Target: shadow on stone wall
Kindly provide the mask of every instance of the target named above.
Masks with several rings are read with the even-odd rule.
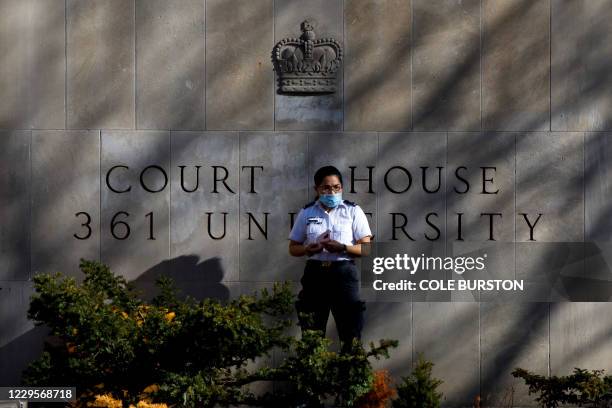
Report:
[[[534,113],[520,117],[511,128],[528,130],[559,129],[564,122],[569,130],[610,130],[612,122],[610,111],[599,107],[608,95],[612,74],[609,61],[597,51],[605,48],[609,31],[603,23],[583,24],[580,33],[562,43],[553,43],[552,62],[547,62],[546,45],[523,38],[519,47],[513,47],[511,34],[534,14],[546,8],[536,9],[538,2],[523,0],[488,22],[483,44],[473,47],[441,77],[434,82],[410,122],[413,129],[434,123],[440,114],[450,123],[464,123],[464,129],[497,129],[496,124],[510,124],[512,114],[504,111],[509,106],[520,110],[521,99],[514,89],[515,81],[504,81],[502,77],[520,78],[520,72],[528,72],[535,88],[543,93],[536,96],[535,103],[540,105]],[[482,351],[496,352],[483,363],[479,359],[472,361],[479,376],[452,379],[455,394],[467,402],[477,391],[486,394],[507,386],[509,373],[515,365],[524,361],[534,361],[533,369],[547,375],[549,370],[550,324],[554,315],[562,312],[563,305],[554,303],[533,303],[508,309],[500,308],[501,314],[476,304],[482,322],[481,333],[488,333],[494,323],[497,332]],[[223,271],[218,257],[200,261],[197,256],[188,255],[161,262],[138,276],[134,281],[152,296],[151,283],[162,271],[169,271],[185,294],[198,298],[213,297],[223,300],[229,299],[229,289],[222,284]],[[494,70],[497,93],[493,93],[494,108],[487,110],[487,101],[480,116],[467,123],[461,118],[462,110],[441,108],[440,103],[456,97],[458,84],[472,72],[481,72],[482,62],[489,63],[484,68],[484,77],[480,75],[481,89],[486,85],[487,70]],[[446,145],[429,150],[430,157],[459,157],[463,160],[477,160],[495,163],[514,156],[522,146],[531,147],[522,134],[507,132],[481,156],[482,146],[490,135],[483,131],[482,135],[472,138],[461,146],[462,152],[449,152]],[[568,177],[561,185],[566,191],[607,190],[605,162],[609,159],[609,143],[605,135],[597,134],[586,140],[593,145],[584,145],[588,160],[583,156],[583,174]],[[19,336],[0,348],[0,362],[13,368],[23,367],[40,352],[42,340],[46,334],[44,328],[35,328]],[[589,229],[583,225],[583,238],[611,239],[612,205],[597,203],[598,207],[589,221]],[[29,118],[44,115],[45,103],[34,104],[28,113],[19,107],[26,103],[19,97],[1,122],[5,128],[31,128]],[[365,100],[391,76],[396,68],[393,64],[382,64],[371,81],[361,82],[359,87],[347,91],[347,97],[356,102]],[[612,330],[600,330],[589,342],[589,346],[576,350],[571,355],[559,356],[558,366],[563,366],[565,360],[575,360],[608,343]],[[472,321],[474,315],[459,313],[452,323],[440,329],[438,339],[451,339]],[[509,38],[507,53],[500,63],[488,54],[488,38]],[[50,46],[31,63],[34,68],[53,63],[65,57],[63,51]],[[230,116],[237,116],[259,102],[252,94],[239,98],[227,107]],[[441,202],[456,204],[457,197],[449,189],[441,196],[427,195],[419,205],[421,209],[431,208]],[[552,94],[556,99],[550,100],[548,85],[551,73],[556,78],[572,78],[570,84],[559,85],[568,92],[560,94],[553,86]],[[533,178],[550,169],[551,162],[544,160],[529,168],[529,173],[520,175],[522,181]],[[107,107],[94,104],[88,115],[100,123],[113,114]],[[576,15],[569,12],[556,14],[555,27],[568,26],[575,22]],[[15,376],[11,370],[0,369],[0,385],[16,385]],[[384,308],[370,316],[370,323],[384,320],[398,305]],[[559,204],[559,222],[564,222],[563,215],[571,213],[578,204],[568,201]],[[199,123],[196,112],[186,109],[179,113],[180,122]],[[414,356],[411,351],[404,357],[389,360],[392,367],[407,367]],[[43,257],[50,257],[62,248],[62,241],[45,246]],[[411,45],[401,44],[389,58],[395,58],[414,51]],[[504,207],[509,197],[500,197],[486,203],[487,208]],[[355,60],[371,51],[366,46],[353,50]],[[392,153],[394,146],[390,144],[374,154],[383,157]],[[429,30],[419,31],[420,35],[432,34],[445,28],[431,25]],[[432,348],[448,348],[450,343],[433,339]],[[599,259],[593,269],[610,270],[604,259]],[[558,156],[576,153],[573,145],[568,144]],[[568,49],[584,51],[562,59],[566,44]],[[540,259],[555,259],[558,253],[538,253]],[[49,31],[64,20],[48,19]],[[596,123],[586,123],[590,112],[597,113]],[[571,8],[568,1],[555,1],[554,6]],[[219,87],[215,82],[228,83],[219,78],[212,78],[208,86]],[[562,143],[565,136],[560,134],[558,140],[551,141],[551,146]],[[529,199],[538,200],[536,190],[530,192]],[[472,222],[464,224],[467,230],[477,225]],[[579,111],[578,119],[566,119]],[[233,23],[231,29],[241,28],[241,24]],[[51,201],[44,205],[52,209],[55,203]],[[477,333],[473,336],[479,343],[481,334]],[[8,47],[14,56],[18,49]],[[54,194],[60,196],[66,191],[58,190]],[[590,12],[605,15],[604,10]],[[161,152],[166,146],[156,146]],[[496,71],[495,64],[503,64]],[[561,196],[547,198],[561,200]],[[542,110],[542,94],[545,102]],[[254,21],[253,26],[263,22]],[[399,210],[403,207],[393,204]]]
[[[198,300],[206,298],[212,298],[224,302],[230,299],[230,291],[221,281],[224,275],[220,257],[215,257],[199,262],[199,257],[195,255],[183,255],[160,263],[143,273],[137,278],[132,281],[138,289],[143,290],[143,299],[150,300],[158,293],[153,283],[159,276],[164,275],[169,277],[175,281],[177,290],[179,289],[179,295],[186,296],[190,296]]]

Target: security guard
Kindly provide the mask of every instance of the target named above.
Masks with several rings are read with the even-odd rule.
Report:
[[[289,237],[289,251],[292,256],[308,256],[301,282],[302,286],[296,304],[296,308],[302,330],[309,329],[325,332],[330,309],[334,318],[343,350],[349,350],[353,339],[360,339],[363,325],[363,313],[366,305],[359,297],[359,272],[352,258],[365,254],[366,248],[361,245],[369,242],[372,235],[365,213],[358,205],[342,198],[342,176],[338,169],[332,166],[326,166],[317,170],[314,176],[314,187],[318,198],[304,207],[297,216]]]

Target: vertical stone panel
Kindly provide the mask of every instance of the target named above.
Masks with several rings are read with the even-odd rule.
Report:
[[[448,256],[484,257],[485,269],[466,271],[461,277],[468,279],[514,279],[515,273],[514,257],[515,253],[514,239],[515,233],[515,137],[514,133],[492,132],[481,133],[448,133],[448,163],[447,174],[448,180],[447,199],[448,205],[447,216],[448,239],[447,244]],[[470,299],[486,296],[481,300],[492,300],[507,294],[503,293],[463,293]],[[453,274],[455,279],[459,275]]]
[[[432,375],[445,381],[438,389],[444,394],[443,406],[451,407],[466,406],[471,406],[475,397],[479,392],[480,370],[479,347],[479,305],[475,303],[430,303],[418,302],[413,304],[414,311],[413,322],[413,336],[415,353],[423,353],[424,357],[435,364]]]
[[[517,406],[526,407],[535,405],[533,396],[528,396],[528,389],[524,384],[523,380],[512,377],[511,373],[517,366],[534,372],[541,375],[548,375],[549,335],[548,329],[549,323],[549,305],[545,303],[535,303],[505,303],[501,304],[481,303],[481,319],[480,323],[481,331],[481,348],[482,388],[481,392],[482,406],[502,407],[509,406],[511,400]]]
[[[195,286],[207,285],[200,290],[207,293],[216,289],[220,292],[227,292],[227,288],[221,282],[238,280],[239,256],[238,215],[239,190],[238,135],[234,132],[173,132],[171,143],[172,149],[171,248],[172,276],[184,283],[185,289],[191,289]],[[227,174],[226,187],[223,182],[215,183],[215,167],[217,167],[218,178],[224,179]],[[198,171],[195,166],[202,166]]]
[[[483,64],[482,68],[483,98],[483,127],[488,130],[549,130],[550,102],[550,40],[549,36],[550,20],[550,0],[533,2],[528,0],[486,0],[482,2],[483,12]]]
[[[612,241],[612,207],[610,207],[610,198],[612,194],[612,133],[586,133],[585,138],[585,156],[584,160],[585,194],[585,239],[597,241]]]
[[[412,353],[413,344],[412,339],[412,304],[409,302],[367,302],[364,320],[365,321],[362,336],[363,344],[369,344],[372,340],[376,345],[382,338],[387,339],[398,340],[398,347],[390,350],[390,360],[383,359],[373,362],[374,369],[387,369],[396,383],[400,382],[402,376],[406,376],[410,374],[413,362]]]
[[[0,323],[4,329],[0,333],[0,348],[6,345],[24,333],[33,328],[33,323],[27,319],[27,311],[29,304],[29,297],[33,292],[33,286],[32,282],[25,281],[19,282],[0,281]]]
[[[585,133],[585,161],[584,165],[585,201],[585,275],[598,281],[598,287],[599,291],[597,300],[608,301],[612,299],[612,289],[608,284],[612,279],[612,273],[610,265],[612,265],[612,209],[609,198],[612,193],[612,135],[608,133]]]
[[[551,71],[552,97],[552,130],[612,130],[610,112],[612,105],[612,98],[608,90],[612,84],[612,73],[610,69],[612,62],[612,28],[609,23],[612,13],[609,2],[602,0],[582,1],[552,0],[552,34],[551,43],[552,67]]]
[[[583,133],[526,133],[517,135],[516,178],[516,261],[518,279],[529,279],[534,285],[535,293],[526,293],[532,301],[554,299],[558,296],[568,299],[576,300],[589,293],[579,293],[585,284],[575,285],[572,279],[584,276],[583,247],[584,231],[583,164]],[[537,219],[538,214],[543,214],[535,227],[534,241],[530,241],[529,228],[521,213],[527,213],[532,223]]]
[[[35,327],[33,322],[27,319],[27,311],[29,307],[29,298],[33,291],[32,282],[14,282],[0,281],[0,324],[3,329],[0,333],[0,371],[0,386],[14,386],[20,383],[22,371],[35,359],[39,357],[42,351],[43,339],[48,331],[47,327]]]
[[[205,2],[201,0],[150,1],[146,0],[136,0],[136,76],[137,82],[136,109],[137,127],[148,129],[204,129],[205,41]]]
[[[460,2],[449,0],[433,2],[424,0],[413,1],[414,24],[413,68],[412,89],[414,100],[414,129],[419,130],[480,130],[480,1],[474,0]]]
[[[369,130],[392,131],[408,130],[412,128],[411,73],[411,2],[400,0],[392,0],[381,2],[370,0],[347,0],[345,6],[346,45],[345,60],[346,85],[345,94],[345,130]]]
[[[404,244],[415,242],[432,242],[425,237],[436,238],[437,232],[426,223],[425,216],[433,211],[439,215],[432,219],[440,229],[439,238],[434,241],[445,242],[445,195],[446,175],[444,171],[446,159],[446,133],[380,133],[379,138],[378,160],[380,165],[376,172],[378,189],[377,193],[380,225],[379,232],[379,240],[385,242],[393,240],[393,228],[392,219],[389,214],[395,212],[405,213],[408,218],[407,233],[416,241],[411,241],[399,230],[395,231],[396,238]],[[425,166],[427,186],[431,193],[426,192],[423,187],[423,168]],[[438,184],[438,171],[436,167],[442,167]]]
[[[114,0],[85,2],[77,0],[67,0],[67,111],[67,127],[72,128],[134,128],[134,1]]]
[[[32,131],[32,273],[51,272],[59,271],[75,277],[79,280],[84,277],[79,271],[79,259],[99,260],[100,177],[100,142],[99,131]],[[74,234],[78,236],[87,239],[77,239]],[[78,215],[79,212],[88,213]]]
[[[116,273],[136,282],[151,281],[161,274],[169,274],[171,265],[168,259],[170,254],[169,241],[170,159],[170,136],[168,131],[103,131],[101,149],[101,259]],[[130,190],[123,193],[113,192],[107,184],[107,180],[113,189],[119,191]],[[130,168],[117,168],[108,174],[113,166],[126,166]],[[150,166],[157,166],[164,170],[168,181],[159,168],[151,167],[143,173]],[[149,190],[160,192],[147,192],[142,185],[140,179]],[[129,224],[130,234],[126,237],[127,227],[123,223]],[[124,239],[117,239],[111,234],[114,229],[116,237]],[[118,212],[126,212],[130,215],[121,214]],[[110,227],[114,220],[115,228]],[[152,217],[146,214],[153,213]]]
[[[297,214],[308,201],[307,187],[310,187],[307,163],[307,135],[302,133],[240,133],[240,281],[272,281],[299,280],[304,267],[305,259],[292,257],[288,252],[289,235],[291,224],[290,212]],[[267,240],[254,222],[258,223],[265,229],[265,213],[268,213]],[[244,166],[263,166],[263,170],[256,168],[252,179],[250,168]],[[247,212],[253,214],[250,219]],[[249,240],[249,223],[251,235]]]
[[[551,312],[550,337],[551,375],[566,375],[571,373],[575,367],[590,369],[604,369],[608,374],[612,368],[612,341],[610,334],[612,327],[610,320],[606,318],[612,311],[612,304],[604,302],[567,302],[554,304]]]
[[[273,35],[273,0],[254,1],[248,0],[206,0],[206,102],[207,130],[273,129],[273,74],[270,59]]]
[[[5,0],[0,3],[0,80],[0,128],[63,128],[65,124],[65,9],[63,0]]]
[[[282,94],[278,93],[278,80],[275,84],[275,125],[277,130],[342,130],[342,91],[343,87],[342,68],[337,75],[337,90],[334,94],[320,95],[302,95]],[[275,0],[274,4],[275,24],[275,43],[285,38],[299,38],[301,34],[300,27],[301,23],[307,19],[313,24],[315,34],[317,39],[331,37],[343,45],[343,29],[342,0],[314,0],[306,2],[298,0]]]
[[[380,251],[377,256],[395,257],[397,253],[412,256],[444,256],[446,233],[446,175],[444,170],[446,159],[446,133],[379,133],[378,160],[379,166],[376,170],[378,210],[378,238],[374,241],[382,244],[377,246]],[[389,271],[380,276],[384,281],[391,282],[407,278],[407,271]],[[410,292],[401,292],[395,293],[387,291],[379,293],[387,300],[392,296],[397,296],[396,300],[405,302],[410,299]],[[426,169],[426,183],[430,193],[425,191],[422,184],[424,166]],[[420,271],[418,276],[424,272]]]
[[[30,276],[30,191],[31,187],[30,158],[31,131],[0,131],[0,192],[1,199],[0,204],[0,241],[0,280],[27,280]]]

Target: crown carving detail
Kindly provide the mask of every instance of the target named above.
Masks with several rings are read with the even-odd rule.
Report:
[[[316,39],[313,25],[306,19],[301,25],[302,35],[298,38],[286,38],[277,43],[273,52],[273,58],[275,69],[278,75],[280,91],[284,93],[334,93],[337,89],[336,83],[338,70],[342,59],[342,49],[339,43],[331,38]]]

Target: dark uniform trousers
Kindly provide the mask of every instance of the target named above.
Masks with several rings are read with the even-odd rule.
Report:
[[[334,318],[340,339],[345,351],[351,345],[353,338],[361,339],[361,333],[364,322],[365,303],[359,299],[359,271],[353,260],[339,261],[326,261],[308,260],[301,281],[302,287],[295,305],[302,331],[307,329],[314,330],[319,330],[325,335],[326,327],[330,310]]]

